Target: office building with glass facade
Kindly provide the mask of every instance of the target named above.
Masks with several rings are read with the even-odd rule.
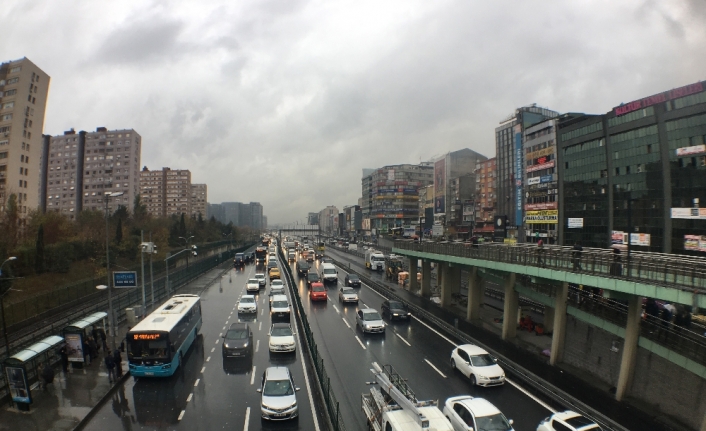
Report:
[[[611,246],[626,247],[629,240],[632,250],[672,253],[703,254],[706,250],[706,210],[698,207],[706,202],[706,82],[700,82],[621,105],[603,115],[565,114],[559,117],[558,143],[559,191],[559,243],[570,245],[579,240],[584,246],[603,247]]]

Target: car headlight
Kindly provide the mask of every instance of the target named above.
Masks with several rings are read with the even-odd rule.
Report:
[[[364,325],[366,329],[370,329],[370,325],[368,324],[366,324]]]
[[[397,313],[393,313],[393,316],[399,316],[399,314]]]

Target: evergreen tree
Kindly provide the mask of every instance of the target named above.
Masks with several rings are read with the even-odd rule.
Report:
[[[182,212],[179,224],[179,236],[186,237],[187,230],[186,229],[185,214],[183,213]]]
[[[44,270],[45,250],[44,235],[44,225],[40,224],[37,234],[36,246],[35,267],[35,272],[38,274],[42,273]]]
[[[139,222],[147,218],[147,210],[145,205],[141,203],[141,198],[139,194],[137,194],[134,199],[133,212],[133,216],[135,220]]]

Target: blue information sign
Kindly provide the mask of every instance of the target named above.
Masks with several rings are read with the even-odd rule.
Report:
[[[138,287],[137,276],[137,271],[113,271],[113,286],[116,288],[134,288]]]

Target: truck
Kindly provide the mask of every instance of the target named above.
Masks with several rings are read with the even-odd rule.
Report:
[[[402,256],[391,254],[386,258],[385,257],[386,275],[388,280],[394,282],[398,282],[398,274],[404,270],[403,260]]]
[[[266,262],[267,258],[268,251],[266,246],[258,246],[255,251],[256,264],[263,264]]]
[[[383,272],[385,271],[385,258],[382,252],[370,248],[365,251],[365,256],[364,254],[366,268],[376,271]]]
[[[391,365],[385,365],[381,367],[373,361],[371,371],[375,377],[375,382],[379,387],[371,387],[369,393],[362,394],[362,409],[367,418],[368,429],[375,431],[420,431],[424,430],[435,431],[451,431],[455,429],[439,408],[437,400],[419,401],[412,390]]]

